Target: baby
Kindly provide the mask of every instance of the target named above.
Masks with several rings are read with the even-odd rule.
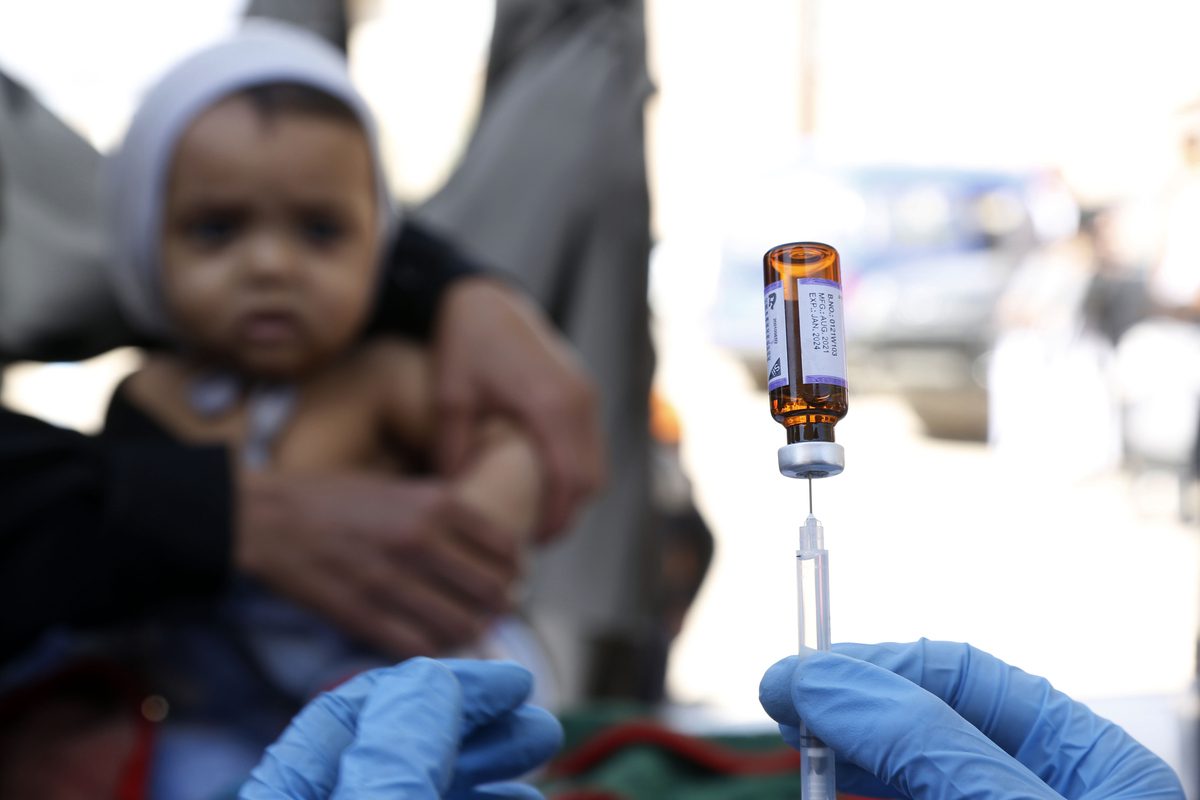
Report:
[[[308,33],[256,20],[230,39],[181,62],[148,93],[110,167],[116,286],[126,313],[149,336],[172,343],[173,348],[151,351],[142,367],[119,387],[109,409],[105,435],[176,439],[233,446],[244,469],[291,471],[369,470],[426,471],[434,433],[429,356],[423,348],[390,338],[361,339],[374,299],[382,253],[395,216],[382,172],[371,115],[351,84],[341,55]],[[247,581],[234,587],[224,605],[165,610],[131,637],[153,687],[172,708],[155,751],[154,795],[195,798],[241,776],[304,699],[364,668],[387,662],[324,622]],[[497,527],[523,539],[534,527],[541,478],[531,444],[498,419],[484,434],[472,467],[452,480],[455,493]]]

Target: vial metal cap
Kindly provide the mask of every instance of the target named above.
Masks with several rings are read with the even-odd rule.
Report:
[[[785,445],[778,450],[778,462],[780,473],[787,477],[800,478],[822,478],[840,474],[844,468],[844,448],[839,443],[820,441],[805,441]]]

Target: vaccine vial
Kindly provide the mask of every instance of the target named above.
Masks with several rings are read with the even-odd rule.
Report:
[[[780,244],[765,253],[763,262],[768,390],[772,417],[786,428],[787,444],[779,450],[779,471],[790,477],[820,478],[838,474],[844,469],[844,449],[834,441],[835,424],[846,415],[848,408],[845,357],[845,336],[839,254],[832,246],[812,242]]]

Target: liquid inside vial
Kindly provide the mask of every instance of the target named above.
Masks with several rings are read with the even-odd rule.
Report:
[[[808,242],[778,245],[764,254],[763,265],[769,401],[772,417],[786,427],[788,444],[805,441],[834,441],[834,426],[847,412],[844,324],[842,305],[840,263],[837,251],[830,245]]]

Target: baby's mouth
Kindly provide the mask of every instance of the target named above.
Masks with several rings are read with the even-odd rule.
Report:
[[[238,326],[243,340],[251,344],[272,345],[294,341],[300,331],[300,323],[295,314],[288,312],[269,311],[271,312],[255,312],[244,315],[239,321]]]

